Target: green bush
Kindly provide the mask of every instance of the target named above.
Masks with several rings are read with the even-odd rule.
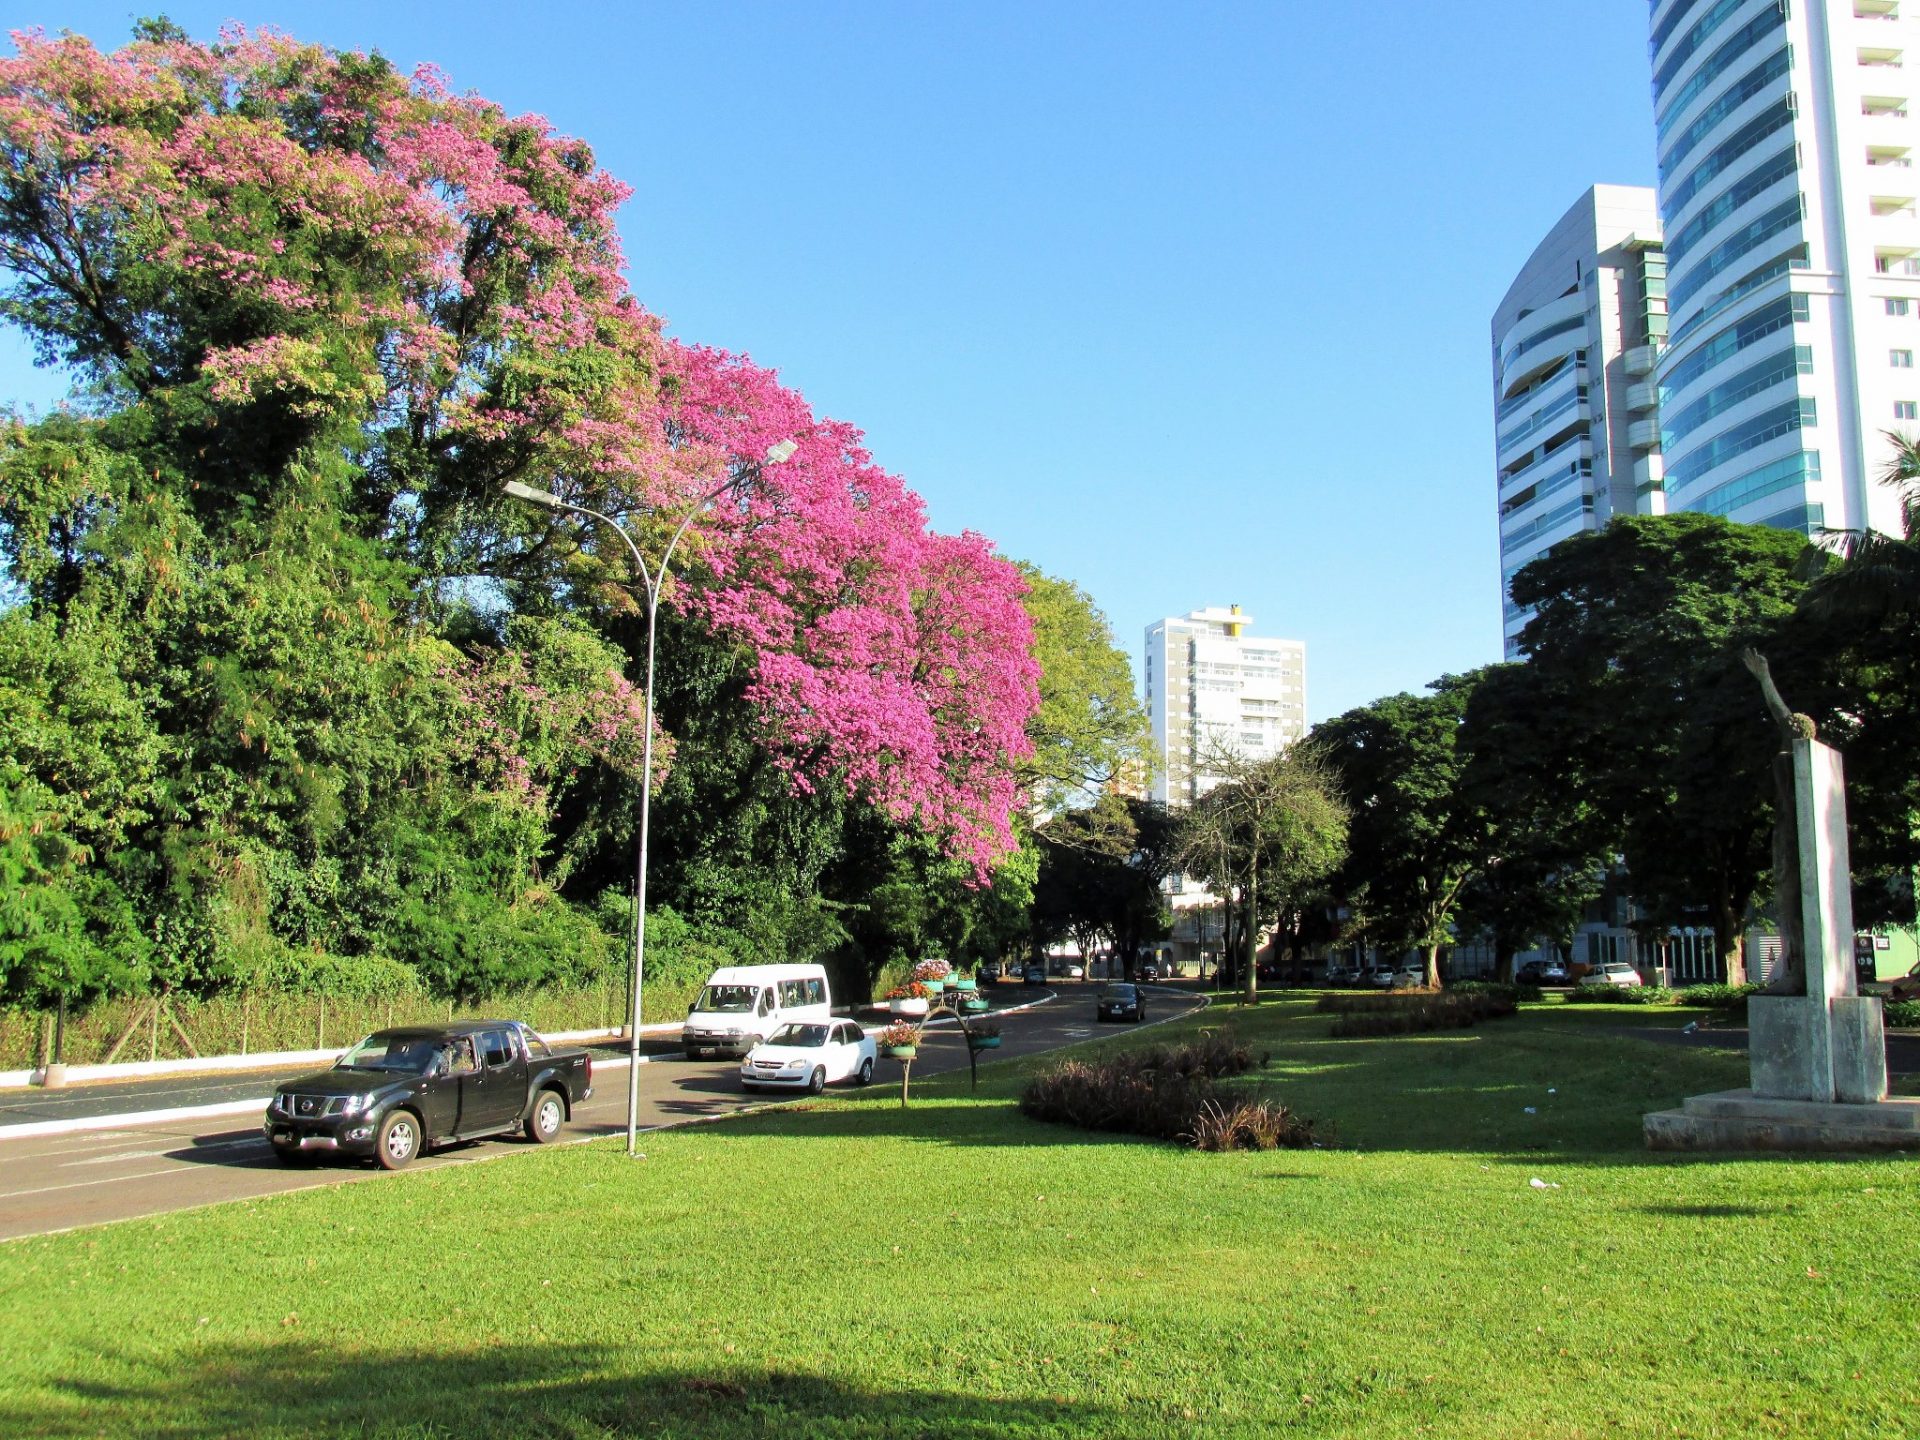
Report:
[[[1488,994],[1504,996],[1518,1002],[1538,1002],[1542,997],[1542,991],[1539,985],[1526,983],[1509,983],[1487,980],[1461,980],[1447,986],[1448,992],[1458,994]]]
[[[1635,1006],[1670,1006],[1682,1003],[1681,992],[1666,987],[1646,986],[1620,988],[1610,985],[1592,986],[1576,985],[1566,994],[1566,1003]]]
[[[1762,989],[1757,984],[1736,985],[1722,984],[1703,984],[1687,986],[1679,991],[1677,1003],[1690,1006],[1706,1006],[1744,1014],[1748,997]]]
[[[1182,1142],[1201,1149],[1304,1147],[1313,1141],[1312,1123],[1273,1101],[1218,1095],[1215,1081],[1251,1071],[1259,1061],[1227,1031],[1208,1031],[1187,1045],[1123,1051],[1096,1061],[1070,1060],[1033,1078],[1018,1102],[1023,1113],[1037,1119],[1098,1131],[1131,1134]]]
[[[1901,1028],[1920,1028],[1920,1000],[1886,1001],[1884,1008],[1884,1021],[1886,1025]]]
[[[1318,1009],[1339,1015],[1329,1034],[1337,1038],[1406,1034],[1469,1027],[1483,1019],[1499,1018],[1516,1013],[1517,1003],[1512,987],[1489,986],[1465,991],[1407,992],[1372,995],[1325,995],[1318,1003]]]

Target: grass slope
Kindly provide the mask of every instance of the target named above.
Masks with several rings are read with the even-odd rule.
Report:
[[[945,1081],[903,1113],[885,1091],[648,1138],[646,1161],[629,1163],[611,1142],[20,1242],[0,1248],[0,1434],[10,1436],[1265,1436],[1892,1436],[1920,1430],[1913,1220],[1920,1189],[1911,1159],[1657,1158],[1640,1147],[1640,1113],[1744,1080],[1744,1057],[1649,1043],[1557,1006],[1448,1036],[1335,1041],[1304,1002],[1284,1001],[1232,1022],[1276,1058],[1265,1084],[1332,1130],[1327,1150],[1216,1156],[1047,1128],[1014,1112],[1019,1066],[996,1066],[977,1097]]]

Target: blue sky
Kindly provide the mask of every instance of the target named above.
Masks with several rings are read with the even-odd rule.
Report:
[[[864,427],[877,458],[923,494],[939,529],[973,529],[1093,594],[1138,670],[1144,625],[1204,604],[1241,603],[1263,633],[1306,639],[1313,719],[1500,657],[1487,326],[1493,307],[1537,240],[1589,183],[1651,184],[1651,119],[1643,0],[1402,0],[1223,3],[644,3],[537,7],[462,3],[59,3],[13,0],[9,27],[69,28],[116,47],[136,15],[161,10],[201,39],[230,19],[444,69],[452,81],[581,136],[636,193],[621,215],[636,294],[680,336],[752,354],[830,414]],[[0,397],[42,403],[59,391],[10,336],[0,343]]]

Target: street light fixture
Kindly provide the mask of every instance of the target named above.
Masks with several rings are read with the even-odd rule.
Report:
[[[721,496],[738,486],[745,477],[735,475],[706,493],[684,512],[656,567],[650,568],[631,534],[615,518],[517,481],[504,482],[507,495],[556,511],[570,511],[596,519],[611,527],[626,543],[642,583],[647,619],[647,648],[645,669],[642,798],[636,861],[636,918],[630,1013],[631,1055],[628,1092],[627,1155],[637,1154],[640,1048],[651,786],[656,634],[658,602],[673,553],[696,517]],[[773,466],[787,461],[796,451],[799,443],[790,437],[767,448],[762,463]]]

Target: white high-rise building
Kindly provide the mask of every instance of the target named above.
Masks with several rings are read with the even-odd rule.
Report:
[[[1510,600],[1510,581],[1521,567],[1570,535],[1602,526],[1617,513],[1660,513],[1662,505],[1654,388],[1648,378],[1657,348],[1667,335],[1666,264],[1654,191],[1646,188],[1602,185],[1589,189],[1548,232],[1518,273],[1492,320],[1497,504],[1500,530],[1503,632],[1508,658],[1517,655],[1517,635],[1531,615]]]
[[[1877,528],[1899,533],[1897,496],[1877,480],[1890,455],[1885,431],[1920,432],[1920,221],[1915,153],[1920,139],[1920,2],[1896,0],[1651,0],[1651,44],[1660,208],[1667,252],[1670,335],[1656,368],[1667,509],[1702,511],[1800,530]]]
[[[1235,606],[1204,608],[1150,625],[1146,631],[1145,689],[1157,764],[1152,796],[1172,806],[1189,804],[1222,778],[1208,767],[1209,759],[1223,752],[1255,760],[1277,753],[1306,733],[1306,658],[1304,641],[1256,638],[1246,632],[1253,622]]]

